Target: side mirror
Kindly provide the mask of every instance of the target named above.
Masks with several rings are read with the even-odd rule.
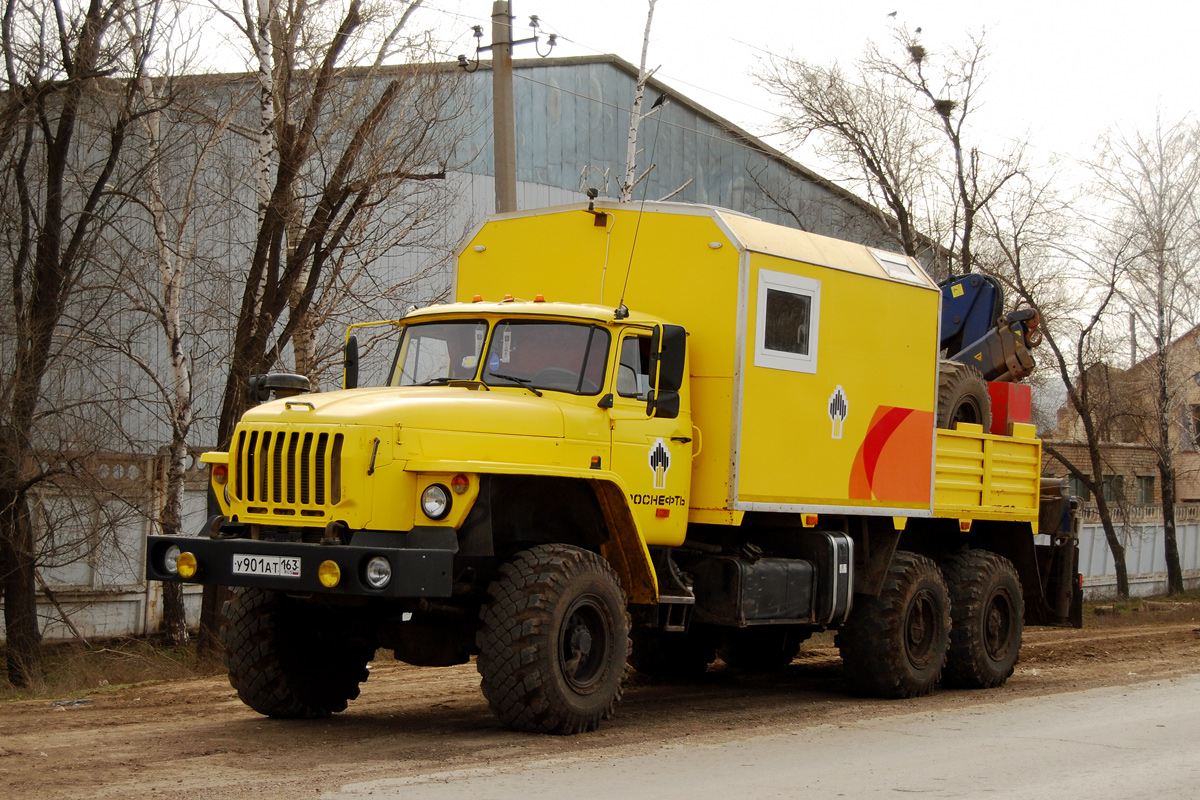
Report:
[[[678,417],[680,408],[680,394],[675,391],[664,390],[657,393],[651,392],[648,401],[647,412],[657,418],[672,419]]]
[[[358,345],[356,336],[350,336],[345,346],[343,366],[344,368],[344,389],[357,389],[359,376],[359,358]]]
[[[679,391],[683,384],[686,358],[686,330],[680,325],[663,325],[654,328],[651,338],[651,375],[657,375],[655,387],[647,403],[647,413],[660,418],[675,418],[679,415],[680,401]]]

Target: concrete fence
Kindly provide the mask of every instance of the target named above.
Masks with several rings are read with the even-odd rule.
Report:
[[[1126,563],[1132,597],[1144,597],[1166,594],[1167,589],[1167,571],[1165,553],[1165,542],[1160,505],[1131,507],[1122,519],[1114,521],[1116,532],[1126,550]],[[1085,509],[1080,541],[1080,570],[1084,576],[1085,598],[1090,599],[1108,599],[1116,597],[1117,589],[1114,561],[1103,530],[1093,509]],[[1176,534],[1185,587],[1191,589],[1200,587],[1200,505],[1181,505],[1176,507]]]
[[[47,641],[81,638],[87,640],[155,633],[162,623],[162,583],[145,581],[145,543],[162,502],[164,456],[103,453],[80,459],[87,480],[66,481],[30,493],[31,516],[38,538],[39,556],[37,609],[43,638]],[[191,455],[186,475],[183,530],[199,534],[206,519],[206,470],[198,463],[198,451]],[[201,586],[185,588],[185,605],[191,626],[198,624]],[[0,624],[0,643],[5,632]]]

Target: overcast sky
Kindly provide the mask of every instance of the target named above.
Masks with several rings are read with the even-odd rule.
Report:
[[[786,143],[770,136],[775,107],[749,74],[768,53],[792,53],[817,63],[852,62],[869,39],[888,42],[893,21],[922,29],[922,39],[930,50],[965,42],[968,33],[985,29],[989,53],[984,107],[976,118],[980,137],[1029,138],[1042,157],[1088,158],[1098,136],[1115,124],[1127,132],[1152,129],[1158,110],[1169,124],[1200,108],[1200,71],[1196,65],[1196,40],[1200,32],[1200,3],[1145,0],[1136,3],[1009,0],[993,3],[932,0],[849,1],[779,0],[657,0],[648,64],[661,67],[657,77],[683,94],[782,148]],[[553,55],[572,56],[611,53],[638,64],[648,0],[512,0],[518,25],[525,26],[531,13],[539,15],[544,30],[561,36]],[[469,26],[482,23],[489,43],[492,0],[427,0],[419,22],[436,26],[442,35],[456,41],[447,48],[449,57],[475,49]],[[516,52],[518,58],[536,57],[528,44]]]

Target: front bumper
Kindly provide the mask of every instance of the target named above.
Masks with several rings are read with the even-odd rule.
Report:
[[[457,548],[451,531],[447,542],[422,542],[425,546],[332,545],[289,542],[169,536],[148,536],[146,577],[151,580],[198,584],[256,587],[291,593],[401,598],[408,597],[449,597],[452,593],[453,559]],[[234,555],[290,557],[300,559],[300,575],[296,577],[238,574],[233,571]],[[196,557],[199,568],[195,577],[186,580],[167,572],[163,566],[165,553],[172,544]],[[392,578],[385,588],[377,589],[367,584],[364,577],[367,561],[376,556],[386,557],[392,565]],[[341,580],[336,587],[326,587],[318,580],[318,566],[327,559],[336,562],[341,572]],[[398,534],[397,539],[409,538]]]

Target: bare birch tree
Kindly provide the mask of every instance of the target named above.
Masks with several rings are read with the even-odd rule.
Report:
[[[637,176],[637,158],[640,152],[638,148],[638,132],[641,121],[663,107],[657,104],[645,116],[641,112],[647,83],[657,69],[647,70],[647,61],[653,16],[657,0],[649,0],[638,75],[635,87],[635,94],[630,116],[630,126],[627,140],[626,171],[621,187],[621,202],[632,202],[634,187],[647,177],[654,165],[650,164],[641,176]]]
[[[166,59],[162,77],[142,76],[139,96],[147,110],[141,121],[139,141],[146,160],[141,191],[130,198],[144,213],[132,223],[150,228],[149,242],[135,244],[129,261],[147,261],[149,268],[139,280],[124,281],[118,287],[132,308],[149,321],[166,347],[166,372],[160,360],[145,351],[145,342],[155,340],[154,331],[143,332],[141,324],[123,332],[104,326],[95,346],[115,350],[136,365],[158,402],[168,435],[161,475],[161,505],[151,510],[152,522],[166,535],[183,535],[183,513],[186,472],[190,456],[189,441],[195,419],[195,362],[210,363],[221,358],[210,345],[208,333],[227,321],[204,295],[193,274],[198,270],[216,271],[207,243],[234,213],[229,203],[220,201],[209,186],[229,130],[246,105],[248,94],[233,91],[224,104],[206,80],[172,78],[187,73],[187,59],[176,54]],[[163,631],[174,644],[181,644],[188,639],[181,584],[164,583]]]
[[[1065,243],[1078,240],[1087,233],[1076,213],[1052,190],[1053,177],[1038,182],[1023,174],[1010,184],[981,213],[979,261],[1023,302],[1037,311],[1042,319],[1039,329],[1051,354],[1051,366],[1067,392],[1067,401],[1078,421],[1087,458],[1082,463],[1056,442],[1044,441],[1042,446],[1093,495],[1105,537],[1114,561],[1119,596],[1130,596],[1124,544],[1115,527],[1113,509],[1104,490],[1106,467],[1103,451],[1128,410],[1123,384],[1110,367],[1115,347],[1110,329],[1120,309],[1118,291],[1128,266],[1127,247],[1092,256],[1071,250]]]
[[[1180,375],[1172,345],[1178,336],[1196,324],[1200,307],[1200,209],[1197,205],[1197,192],[1200,187],[1200,126],[1190,119],[1165,127],[1160,119],[1151,133],[1126,136],[1114,131],[1104,138],[1096,173],[1113,216],[1113,237],[1130,243],[1135,255],[1120,290],[1141,331],[1151,344],[1149,358],[1140,366],[1150,392],[1140,392],[1142,413],[1135,415],[1143,439],[1153,447],[1159,474],[1169,592],[1178,593],[1184,590],[1175,520],[1176,478],[1175,452],[1180,435],[1190,435],[1191,415],[1182,403],[1182,385],[1190,376]]]
[[[249,376],[269,370],[291,352],[297,371],[313,375],[319,323],[345,298],[336,291],[385,252],[424,243],[421,237],[437,232],[448,199],[426,183],[441,184],[462,132],[454,121],[464,108],[457,71],[421,65],[433,55],[428,34],[407,30],[419,0],[392,7],[364,4],[359,0],[287,4],[261,0],[255,8],[247,1],[238,12],[221,11],[238,25],[250,48],[259,83],[261,129],[258,133],[258,222],[242,285],[218,430],[219,444],[226,445],[246,405],[245,389]],[[201,625],[213,631],[218,607],[218,594],[206,590]]]

